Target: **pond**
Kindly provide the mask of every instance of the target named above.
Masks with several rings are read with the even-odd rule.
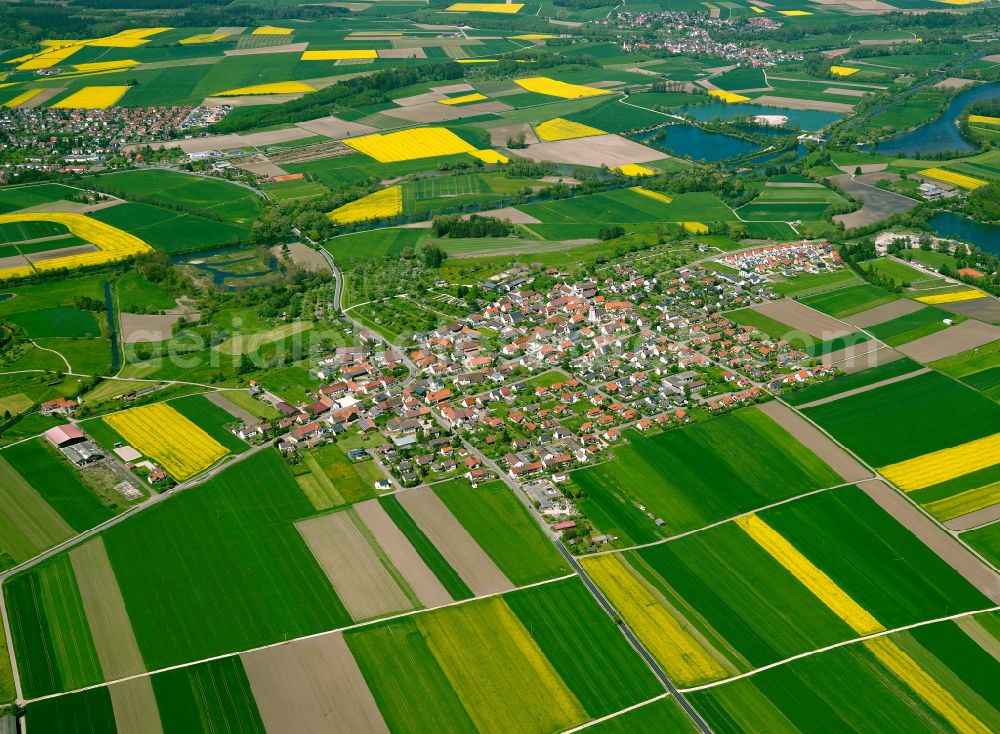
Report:
[[[930,217],[929,224],[937,235],[944,237],[949,237],[973,244],[985,251],[1000,256],[1000,226],[993,224],[982,223],[951,212],[939,212]]]
[[[963,139],[959,133],[956,119],[967,106],[978,101],[1000,98],[1000,83],[991,83],[970,88],[960,93],[953,98],[940,117],[910,131],[902,133],[877,144],[876,148],[879,153],[888,155],[907,156],[934,154],[944,152],[968,152],[976,148]]]
[[[256,252],[236,251],[230,248],[224,248],[203,253],[175,258],[174,261],[209,275],[214,286],[232,291],[260,283],[250,283],[244,286],[232,281],[259,278],[272,274],[276,266],[276,259],[269,255],[264,263]]]
[[[747,140],[717,133],[705,131],[695,126],[681,123],[668,125],[654,130],[647,131],[631,136],[636,141],[676,155],[689,157],[694,160],[705,160],[711,162],[716,162],[749,154],[759,149],[757,145]]]
[[[688,114],[700,121],[716,119],[727,120],[742,116],[769,115],[782,115],[788,118],[790,126],[796,126],[805,131],[817,131],[840,119],[842,115],[838,113],[814,110],[799,110],[743,103],[712,102],[704,104],[672,109],[672,111],[681,114]]]

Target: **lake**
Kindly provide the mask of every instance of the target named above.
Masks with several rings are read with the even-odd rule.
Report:
[[[945,152],[965,152],[974,150],[975,146],[971,145],[960,136],[956,123],[956,119],[966,107],[975,102],[990,99],[1000,98],[1000,83],[992,83],[972,87],[960,93],[952,99],[940,117],[910,131],[902,133],[877,144],[877,150],[880,154],[903,156],[913,156],[919,153],[923,155]]]
[[[817,131],[840,119],[842,115],[838,113],[813,110],[797,110],[777,107],[740,103],[711,102],[704,104],[671,109],[678,114],[688,114],[700,121],[716,119],[727,120],[742,116],[769,115],[783,115],[787,117],[791,126],[796,126],[805,131]]]
[[[992,224],[983,223],[949,212],[939,212],[930,217],[929,224],[937,235],[944,237],[950,237],[976,245],[982,250],[1000,256],[1000,226]]]
[[[679,156],[685,156],[697,160],[703,159],[710,162],[716,162],[748,154],[759,149],[757,145],[747,140],[717,133],[705,131],[693,125],[680,123],[668,125],[654,130],[647,131],[631,136],[633,140],[655,148],[662,149]],[[658,137],[662,130],[664,137]]]

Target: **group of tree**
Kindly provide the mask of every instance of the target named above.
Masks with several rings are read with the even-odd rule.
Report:
[[[495,217],[483,216],[474,214],[466,219],[460,216],[438,216],[433,221],[433,231],[436,237],[464,238],[507,237],[514,228],[509,221],[499,219]]]

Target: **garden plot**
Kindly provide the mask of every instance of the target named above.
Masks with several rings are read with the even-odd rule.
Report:
[[[344,605],[356,622],[414,608],[411,591],[403,586],[402,578],[370,537],[369,533],[351,509],[341,511],[302,521],[296,525],[319,564],[323,569]]]
[[[268,734],[295,732],[299,734],[352,734],[356,732],[389,733],[386,724],[354,658],[340,633],[333,633],[241,655],[255,700]]]

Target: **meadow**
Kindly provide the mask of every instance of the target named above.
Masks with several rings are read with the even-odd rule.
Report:
[[[647,438],[631,431],[628,435],[631,444],[615,448],[614,461],[571,473],[573,479],[586,495],[580,507],[602,532],[620,536],[624,543],[639,543],[696,528],[724,518],[810,490],[840,483],[840,477],[794,438],[760,411],[750,408]],[[664,520],[663,527],[656,527],[646,511]],[[647,509],[640,512],[638,502]]]
[[[943,323],[946,318],[954,324],[966,320],[962,316],[931,306],[927,306],[911,313],[868,328],[868,331],[878,339],[890,346],[897,346],[948,328],[950,325]]]
[[[855,389],[913,372],[921,368],[920,364],[905,357],[882,365],[849,374],[844,374],[824,382],[811,384],[802,389],[782,393],[782,399],[789,404],[797,406],[843,393]]]
[[[872,466],[880,467],[983,437],[993,431],[1000,420],[1000,406],[962,384],[932,372],[805,410],[806,415]],[[943,421],[942,416],[962,415],[962,421]],[[885,436],[893,436],[893,441],[886,441]]]
[[[865,283],[812,296],[801,298],[803,303],[822,312],[837,318],[848,316],[899,299],[897,295],[884,291],[876,286]]]

